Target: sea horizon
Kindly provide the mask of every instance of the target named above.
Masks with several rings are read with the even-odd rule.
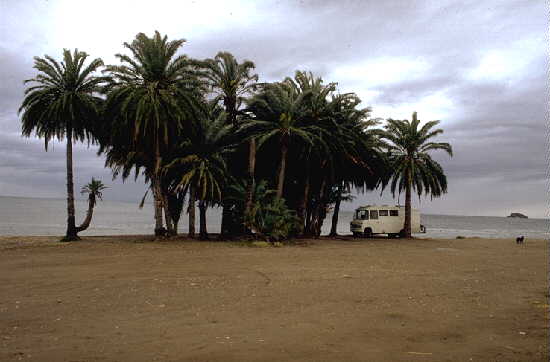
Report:
[[[422,213],[423,215],[438,216],[475,217],[497,217],[508,218],[511,216],[493,215],[466,215],[462,214],[442,213],[433,213]],[[29,199],[52,200],[59,201],[63,200],[66,201],[66,197],[34,197],[24,196],[4,195],[0,195],[0,198],[18,198]],[[126,200],[111,200],[105,199],[100,202],[110,202],[128,204],[133,205],[134,202]],[[522,214],[526,216],[530,219],[539,220],[546,220],[550,221],[550,216],[545,218],[537,217],[532,217],[520,212]],[[351,208],[341,207],[339,212],[354,212],[356,208]],[[83,197],[75,197],[75,201],[87,201],[87,198]],[[380,204],[380,206],[396,206],[394,205],[405,206],[401,204],[385,204]],[[149,201],[145,200],[144,205],[153,205],[153,201]],[[142,200],[137,200],[134,205],[138,205]],[[215,209],[220,207],[217,206],[212,208]],[[510,211],[515,213],[517,211]],[[370,204],[373,205],[378,205],[376,204]]]
[[[504,216],[468,215],[453,215],[421,213],[421,222],[428,229],[426,234],[415,234],[419,237],[438,238],[475,237],[492,238],[514,238],[521,235],[531,238],[548,238],[549,234],[548,219],[530,218],[512,218]],[[63,235],[66,230],[66,198],[40,197],[0,196],[0,236],[38,236]],[[139,202],[105,200],[99,202],[96,206],[90,227],[80,234],[84,236],[133,235],[152,234],[154,226],[153,205],[149,201],[143,208],[139,208]],[[207,227],[209,233],[219,233],[221,221],[221,207],[214,207],[207,210]],[[337,231],[340,235],[350,235],[349,224],[353,218],[353,210],[344,208],[340,210]],[[87,199],[75,199],[77,225],[84,220],[88,207]],[[186,213],[182,213],[179,224],[179,232],[183,234],[188,232],[188,217]],[[332,212],[329,212],[322,226],[322,235],[327,235],[331,229]],[[196,229],[198,229],[198,212],[196,212]]]

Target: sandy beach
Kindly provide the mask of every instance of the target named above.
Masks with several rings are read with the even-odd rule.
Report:
[[[238,243],[199,242],[182,239],[154,242],[149,237],[87,237],[76,243],[58,243],[54,237],[0,237],[0,361],[411,361],[548,361],[548,291],[547,287],[548,243],[543,240],[530,240],[519,246],[511,239],[411,240],[370,239],[309,240],[303,245],[260,248]]]

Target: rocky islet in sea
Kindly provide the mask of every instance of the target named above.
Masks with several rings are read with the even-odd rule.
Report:
[[[520,213],[512,213],[507,217],[512,218],[523,218],[527,219],[529,217],[525,215]]]

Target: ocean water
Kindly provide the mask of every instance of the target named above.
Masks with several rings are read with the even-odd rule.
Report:
[[[422,214],[421,223],[426,226],[428,232],[417,236],[432,238],[455,238],[459,236],[493,238],[514,238],[522,234],[527,238],[536,238],[549,239],[550,220],[542,219],[523,219],[499,217],[472,216],[428,215]],[[49,199],[10,197],[0,197],[0,235],[63,235],[66,228],[66,199]],[[138,209],[138,203],[117,202],[105,200],[99,202],[94,211],[93,219],[89,229],[80,234],[85,235],[151,234],[154,228],[153,209],[152,204],[146,204],[143,209]],[[207,211],[207,227],[209,232],[216,233],[220,232],[221,209],[212,208]],[[342,211],[339,216],[338,232],[344,235],[350,233],[349,225],[354,213],[350,211]],[[84,219],[87,208],[87,200],[76,200],[76,211],[77,225]],[[188,224],[187,214],[182,214],[178,230],[183,233],[187,231]],[[330,230],[331,214],[329,214],[322,228],[323,234],[327,234]],[[197,231],[198,229],[198,209],[197,211]]]

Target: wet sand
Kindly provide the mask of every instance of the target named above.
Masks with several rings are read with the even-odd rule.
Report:
[[[383,239],[308,240],[304,245],[260,248],[238,243],[197,242],[183,239],[155,242],[150,237],[86,237],[76,243],[58,243],[53,237],[0,237],[0,361],[401,361],[548,361],[548,241],[528,239],[523,246],[510,239],[415,240]]]

